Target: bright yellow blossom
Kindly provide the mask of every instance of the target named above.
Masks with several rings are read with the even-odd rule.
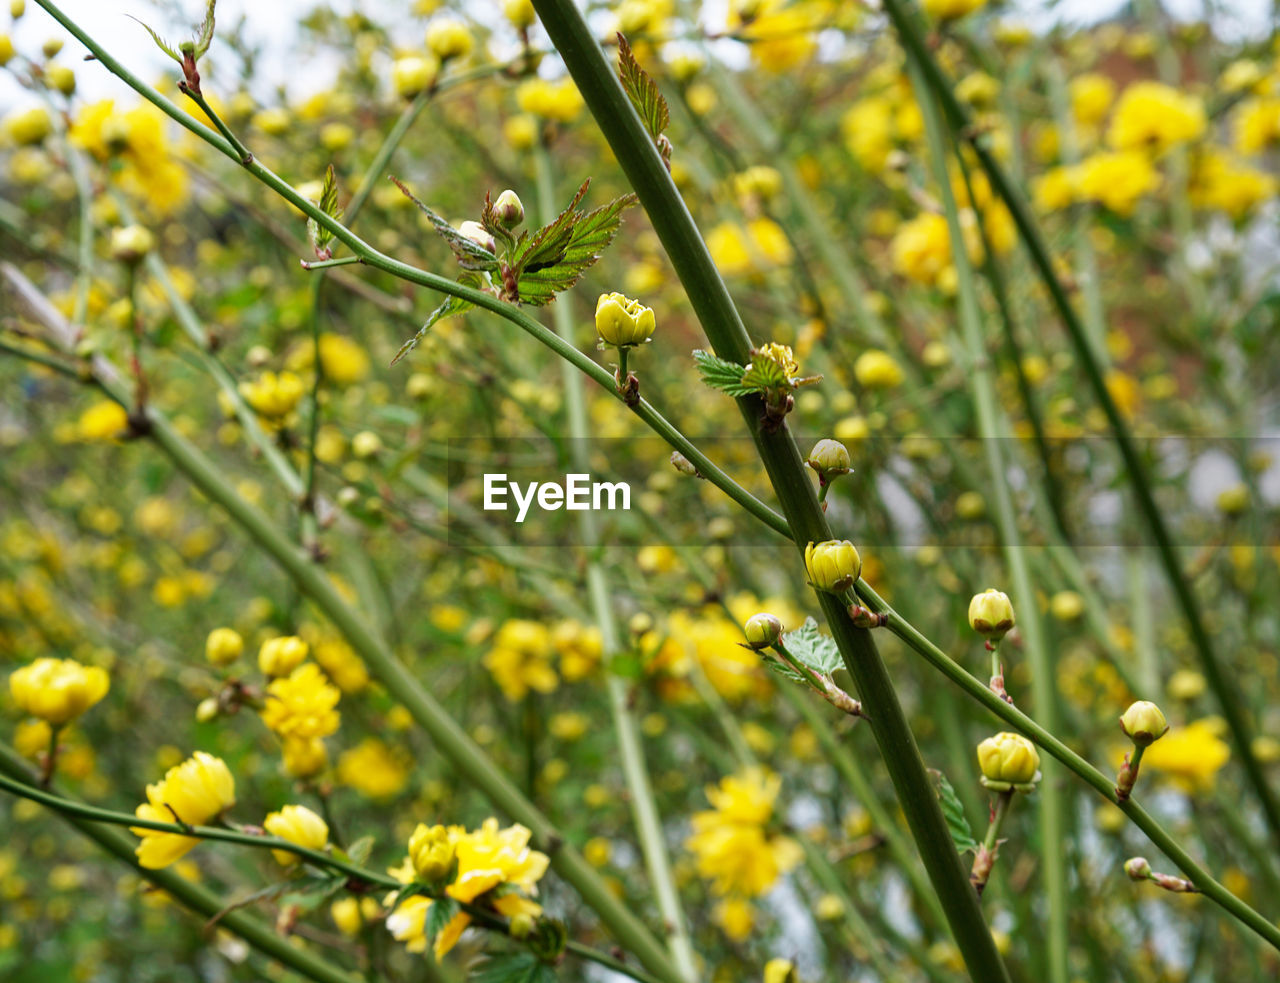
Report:
[[[16,704],[27,714],[59,727],[78,717],[104,697],[109,690],[109,678],[106,670],[96,666],[85,666],[71,659],[41,658],[13,672],[9,678],[9,688]]]
[[[706,795],[713,808],[696,814],[692,817],[693,833],[685,845],[694,854],[699,874],[711,880],[713,893],[748,898],[766,893],[781,874],[793,868],[803,856],[800,846],[788,837],[771,834],[767,827],[773,815],[774,804],[781,787],[781,778],[758,767],[724,778],[718,785],[707,788]]]
[[[305,848],[320,850],[327,844],[329,836],[328,826],[322,818],[307,807],[299,805],[286,805],[282,809],[268,814],[263,823],[263,827],[268,833]],[[272,850],[273,857],[283,866],[293,866],[303,859],[298,855],[284,850]]]
[[[152,821],[173,822],[177,821],[191,825],[204,825],[235,804],[234,780],[225,761],[198,750],[192,757],[168,770],[161,782],[148,785],[146,791],[148,801],[138,806],[135,812],[138,818]],[[139,865],[151,869],[163,868],[182,857],[200,842],[199,838],[135,827],[132,831],[143,839],[136,849]]]

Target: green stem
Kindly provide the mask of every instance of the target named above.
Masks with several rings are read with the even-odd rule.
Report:
[[[235,152],[240,162],[246,166],[253,160],[253,156],[230,130],[208,103],[200,92],[193,90],[183,82],[179,82],[179,89],[196,103]]]
[[[960,324],[969,362],[968,374],[986,461],[990,489],[995,499],[995,517],[1016,596],[1020,599],[1019,627],[1030,657],[1033,700],[1045,728],[1057,732],[1056,682],[1027,555],[1020,533],[1003,455],[996,390],[990,360],[987,354],[974,274],[967,253],[960,215],[948,172],[946,144],[936,104],[915,63],[907,68],[922,114],[931,163],[949,229],[952,257],[957,274]],[[1068,983],[1068,908],[1064,830],[1065,800],[1054,768],[1045,763],[1039,814],[1040,851],[1048,906],[1047,948],[1050,983]],[[1001,675],[998,651],[992,651],[993,678]]]
[[[606,685],[634,822],[652,888],[668,932],[671,956],[685,982],[692,983],[698,978],[696,959],[676,885],[643,750],[639,726],[631,706],[629,683],[606,663]],[[608,662],[623,653],[607,575],[594,549],[599,537],[595,514],[589,510],[578,513],[578,523],[584,546],[591,550],[586,565],[587,586],[592,612],[601,632],[603,651]],[[562,362],[562,383],[565,391],[570,454],[575,470],[587,472],[589,465],[586,443],[590,435],[582,379],[569,362]],[[538,143],[535,152],[538,209],[544,221],[551,221],[557,213],[551,159],[544,144]],[[575,345],[573,311],[567,299],[552,308],[557,334],[566,344]],[[619,385],[625,385],[628,347],[619,348]]]
[[[535,0],[534,7],[644,208],[681,281],[694,312],[719,357],[746,363],[751,341],[700,234],[663,161],[588,26],[571,0]],[[838,599],[824,592],[819,598],[824,614],[869,714],[872,729],[928,873],[946,913],[957,944],[974,979],[992,983],[1009,979],[953,843],[896,691],[868,631],[854,626]],[[758,397],[737,400],[798,546],[833,538],[794,440],[785,427],[767,433],[762,426],[762,403]]]
[[[301,265],[305,270],[314,271],[362,263],[360,256],[346,256],[327,260],[301,261]],[[351,217],[345,216],[349,224]]]
[[[1248,779],[1260,803],[1275,843],[1280,847],[1280,804],[1252,748],[1253,733],[1235,680],[1221,664],[1154,494],[1144,465],[1124,419],[1107,389],[1103,365],[1095,356],[1089,338],[1054,268],[1052,255],[1022,194],[1014,187],[953,92],[952,86],[926,45],[903,0],[884,0],[884,9],[897,32],[911,62],[919,66],[941,104],[955,132],[972,147],[995,192],[1003,200],[1062,321],[1096,400],[1103,409],[1137,498],[1140,511],[1148,527],[1185,620],[1203,672],[1220,705]]]

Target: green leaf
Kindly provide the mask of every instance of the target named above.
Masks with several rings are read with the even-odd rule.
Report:
[[[427,911],[424,928],[425,935],[428,944],[432,944],[437,936],[453,919],[461,911],[458,902],[451,897],[444,896],[433,900]]]
[[[939,799],[943,814],[955,845],[961,853],[970,852],[976,853],[979,845],[973,834],[955,790],[942,772],[935,769],[928,769]]]
[[[372,835],[359,838],[348,847],[346,853],[351,863],[357,866],[365,866],[376,842]]]
[[[571,287],[600,256],[620,228],[622,211],[639,200],[634,194],[627,194],[589,212],[581,213],[576,209],[589,187],[589,180],[584,182],[568,206],[555,220],[532,235],[522,234],[512,251],[510,265],[517,289],[518,302],[539,306],[550,303],[558,293]]]
[[[808,618],[798,630],[783,634],[782,642],[791,656],[819,674],[832,675],[835,671],[844,667],[843,659],[836,644],[832,638],[820,633],[816,621],[812,618]]]
[[[557,978],[551,967],[541,962],[535,955],[527,951],[492,954],[481,963],[470,977],[467,983],[555,983]]]
[[[792,387],[784,368],[775,361],[763,356],[755,356],[750,367],[744,372],[741,381],[744,386],[748,386],[755,391],[761,391],[777,389],[788,389]]]
[[[772,657],[768,657],[763,660],[766,667],[776,674],[789,680],[807,685],[807,680],[803,677],[795,670],[778,659]]]
[[[448,244],[461,265],[469,270],[498,271],[499,263],[495,255],[478,244],[464,236],[441,216],[421,201],[400,181],[392,175],[390,179],[427,217],[436,231]]]
[[[195,54],[196,59],[203,56],[207,51],[213,39],[215,22],[214,16],[216,0],[208,0],[205,17],[199,28],[199,33],[196,41]]]
[[[171,58],[180,65],[183,64],[183,58],[177,51],[158,35],[151,27],[132,15],[125,15],[135,20],[144,27],[160,50]]]
[[[446,297],[442,304],[430,313],[426,321],[413,337],[406,341],[397,352],[390,364],[394,365],[411,352],[422,340],[433,325],[444,318],[464,313],[475,307],[470,301],[451,295]],[[458,283],[472,287],[479,287],[481,283],[480,277],[473,273],[465,273],[458,277]]]
[[[705,384],[735,397],[746,395],[756,391],[755,387],[743,386],[743,377],[747,367],[722,359],[710,352],[703,350],[694,350],[693,356],[698,366],[702,380]]]
[[[317,205],[321,211],[335,219],[341,219],[342,210],[339,206],[334,168],[331,163],[326,170],[321,195]],[[331,258],[332,252],[328,247],[335,237],[329,229],[319,225],[314,219],[308,219],[307,225],[309,237],[317,256],[322,259]]]
[[[619,77],[628,96],[664,160],[669,163],[672,144],[662,136],[670,121],[668,106],[657,85],[638,63],[630,46],[623,34],[619,32],[617,36],[619,51]]]

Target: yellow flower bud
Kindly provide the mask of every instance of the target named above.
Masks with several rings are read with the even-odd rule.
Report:
[[[791,961],[783,958],[773,958],[765,965],[763,976],[763,983],[795,983],[798,979],[794,965]]]
[[[991,787],[1023,785],[1034,782],[1039,766],[1039,756],[1035,746],[1026,738],[1013,732],[1002,732],[978,744],[977,756],[984,783]]]
[[[219,627],[211,631],[206,641],[206,659],[215,666],[226,666],[237,660],[243,652],[244,644],[242,637],[233,629],[225,627]]]
[[[110,247],[112,257],[118,261],[131,265],[137,265],[154,247],[155,241],[151,232],[143,226],[136,224],[114,229],[111,234]]]
[[[376,456],[382,450],[382,443],[377,434],[371,431],[361,431],[352,438],[352,452],[357,459],[366,459]]]
[[[810,452],[807,463],[817,474],[825,480],[848,473],[851,469],[851,459],[848,449],[837,440],[828,438],[818,441]]]
[[[0,34],[0,67],[5,66],[14,56],[16,52],[11,37],[7,34]]]
[[[242,382],[239,387],[242,396],[259,415],[271,421],[280,422],[294,410],[303,396],[304,388],[301,378],[291,372],[285,371],[278,374],[268,371],[252,382]]]
[[[263,822],[264,829],[273,835],[305,848],[320,850],[328,843],[329,828],[322,818],[307,807],[299,805],[287,805],[278,811],[270,813]],[[280,865],[289,866],[299,863],[302,858],[291,852],[280,850],[271,850],[272,854]]]
[[[645,307],[619,293],[602,294],[598,299],[595,318],[597,331],[604,343],[620,347],[639,345],[647,341],[655,331],[656,325],[655,315],[651,308]]]
[[[99,667],[86,666],[68,659],[41,658],[13,672],[9,679],[10,692],[21,710],[54,726],[61,726],[82,714],[102,699],[109,691],[109,678],[105,670]]]
[[[1165,734],[1169,728],[1165,715],[1155,703],[1148,701],[1136,701],[1129,706],[1120,719],[1122,729],[1135,745],[1146,747]]]
[[[429,26],[426,35],[426,44],[432,53],[443,62],[453,58],[463,57],[471,52],[474,42],[472,36],[464,24],[455,20],[439,20]]]
[[[855,361],[854,374],[859,384],[869,389],[886,389],[898,386],[903,380],[903,371],[894,359],[886,352],[873,349],[865,352]]]
[[[10,0],[10,12],[12,20],[18,20],[24,15],[26,8],[25,0]]]
[[[258,665],[261,672],[273,678],[287,676],[306,659],[309,648],[306,642],[297,636],[282,636],[267,640],[261,646],[258,657]]]
[[[503,6],[504,14],[514,27],[521,30],[527,29],[533,25],[536,19],[536,13],[530,0],[504,0]]]
[[[52,122],[47,110],[40,105],[23,111],[16,112],[7,117],[4,122],[4,128],[14,143],[20,146],[28,146],[41,143],[52,130]]]
[[[453,866],[455,855],[455,848],[448,830],[442,825],[428,826],[420,822],[412,833],[409,843],[409,856],[418,879],[425,884],[436,884],[448,877]]]
[[[1013,607],[1007,595],[993,587],[972,597],[968,610],[968,618],[971,629],[998,642],[1016,623]]]
[[[859,553],[850,541],[809,542],[805,550],[805,565],[810,583],[818,589],[839,593],[851,587],[861,573],[862,563]]]
[[[763,649],[777,642],[782,632],[782,622],[772,614],[764,613],[758,613],[747,620],[744,630],[747,641],[753,649]]]
[[[412,99],[431,86],[434,82],[439,69],[439,63],[433,58],[417,56],[410,56],[395,60],[392,69],[392,85],[397,94],[406,99]]]
[[[1065,590],[1054,594],[1050,600],[1050,610],[1054,617],[1061,621],[1072,621],[1080,617],[1084,611],[1084,600],[1077,592]]]
[[[69,96],[73,94],[76,88],[76,80],[74,72],[69,66],[56,64],[46,67],[46,77],[52,87],[64,95]]]
[[[1185,669],[1174,672],[1166,685],[1167,694],[1175,700],[1190,701],[1196,699],[1205,692],[1207,684],[1203,675],[1193,670]]]
[[[1145,858],[1139,857],[1134,857],[1127,860],[1124,865],[1124,870],[1126,874],[1131,880],[1140,881],[1148,879],[1151,874],[1151,868],[1149,862]]]
[[[198,722],[206,723],[216,719],[220,712],[219,700],[215,697],[208,697],[200,701],[197,706],[195,715]]]

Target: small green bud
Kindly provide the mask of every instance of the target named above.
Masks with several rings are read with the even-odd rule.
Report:
[[[767,613],[758,613],[747,620],[744,627],[744,633],[751,648],[758,650],[771,646],[777,642],[781,636],[783,626],[780,620],[774,615]]]
[[[1165,716],[1155,703],[1148,701],[1137,701],[1130,705],[1120,719],[1122,729],[1138,747],[1147,747],[1170,729]]]
[[[700,473],[692,462],[679,451],[673,451],[670,458],[670,462],[677,471],[691,477],[701,477]]]
[[[528,938],[533,932],[537,923],[536,918],[531,914],[520,912],[511,917],[508,930],[511,938],[522,941]]]
[[[518,195],[510,188],[502,192],[494,203],[494,212],[500,223],[507,229],[513,229],[517,227],[524,221],[525,215],[524,207]]]
[[[601,338],[606,344],[621,347],[638,345],[648,341],[655,331],[656,321],[652,309],[641,305],[638,301],[632,300],[619,293],[614,292],[599,296],[596,311],[596,327]]]
[[[1032,743],[1022,735],[1010,732],[1001,732],[981,742],[977,749],[977,756],[982,774],[982,785],[995,790],[1004,790],[1016,786],[1028,786],[1036,781],[1040,762],[1038,751]]]
[[[1151,868],[1148,860],[1142,857],[1133,857],[1126,861],[1124,865],[1124,870],[1126,874],[1131,880],[1138,881],[1142,881],[1150,878],[1151,874]]]
[[[196,708],[196,718],[198,722],[203,723],[209,722],[217,718],[220,712],[219,701],[214,697],[208,697],[201,701]]]

